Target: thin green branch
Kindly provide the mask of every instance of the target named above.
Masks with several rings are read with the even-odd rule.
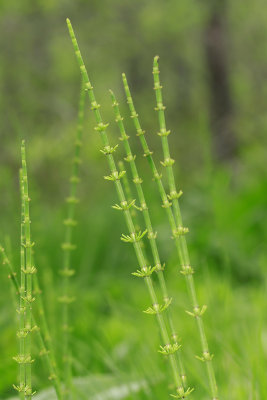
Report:
[[[120,113],[119,105],[112,91],[111,96],[115,114],[115,119],[118,125],[121,135],[120,139],[123,143],[126,155],[125,159],[130,165],[133,181],[135,185],[140,204],[139,208],[142,213],[148,234],[147,234],[152,252],[155,269],[159,281],[164,303],[166,304],[170,302],[170,299],[167,288],[163,271],[164,267],[160,259],[156,238],[158,234],[153,229],[149,210],[146,201],[142,186],[142,180],[138,172],[135,160],[135,155],[133,155],[129,141],[129,137],[126,133],[122,117]],[[178,344],[178,336],[175,330],[170,308],[167,308],[166,313],[171,332],[170,334],[174,347],[177,348]],[[186,387],[186,377],[181,355],[179,351],[176,352],[182,381]]]
[[[111,173],[107,178],[114,181],[117,193],[120,203],[123,207],[127,203],[123,189],[120,180],[122,178],[122,174],[118,172],[113,155],[114,149],[110,148],[108,137],[106,132],[107,124],[104,124],[99,110],[100,106],[97,102],[94,93],[93,88],[90,82],[78,45],[73,29],[69,20],[67,18],[67,23],[77,59],[85,84],[91,104],[91,108],[94,112],[95,118],[97,123],[96,130],[100,133],[105,152],[107,157],[108,163]],[[147,268],[144,256],[139,242],[142,238],[143,235],[135,232],[133,221],[129,210],[126,206],[123,211],[127,227],[130,235],[126,237],[127,241],[131,242],[133,245],[140,269],[143,270]],[[159,325],[162,337],[164,338],[165,345],[170,343],[166,327],[165,322],[160,312],[160,308],[150,275],[144,278],[152,301],[153,306]],[[181,394],[180,398],[183,398],[189,394],[191,390],[184,390],[181,378],[179,374],[178,367],[174,355],[170,353],[169,358],[177,390]]]
[[[71,266],[71,251],[75,249],[75,245],[72,244],[73,228],[76,224],[75,217],[76,204],[80,201],[77,197],[77,186],[79,182],[79,172],[81,161],[80,153],[81,153],[83,127],[84,126],[85,100],[85,91],[84,82],[82,81],[81,86],[79,103],[78,120],[76,133],[74,157],[72,163],[72,171],[70,179],[70,192],[69,196],[66,200],[67,204],[67,217],[64,221],[65,229],[65,234],[64,243],[62,244],[63,256],[63,267],[60,272],[63,278],[63,293],[59,300],[62,304],[63,324],[63,351],[64,373],[64,377],[65,391],[64,398],[67,399],[69,398],[72,385],[72,371],[71,352],[69,344],[69,335],[71,328],[69,322],[69,306],[75,299],[70,294],[70,277],[75,274],[75,270]]]

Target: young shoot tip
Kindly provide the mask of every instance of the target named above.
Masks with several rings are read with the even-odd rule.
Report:
[[[154,63],[155,65],[158,64],[159,57],[157,54],[154,58]]]

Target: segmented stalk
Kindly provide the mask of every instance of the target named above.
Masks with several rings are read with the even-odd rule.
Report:
[[[203,324],[201,317],[206,310],[206,306],[200,307],[197,302],[195,292],[192,288],[193,275],[194,271],[190,264],[183,261],[183,255],[180,242],[180,238],[188,231],[182,224],[177,224],[174,217],[171,207],[172,203],[170,202],[177,198],[177,199],[182,195],[182,191],[176,192],[169,195],[166,192],[162,182],[162,177],[159,173],[155,164],[152,153],[149,148],[145,136],[144,137],[145,132],[142,128],[136,111],[125,74],[123,74],[122,77],[126,96],[132,118],[144,152],[150,166],[154,180],[155,180],[163,203],[161,207],[165,208],[166,212],[177,250],[181,266],[181,273],[185,276],[191,299],[194,309],[190,315],[194,316],[197,322],[198,326]],[[204,349],[208,347],[203,347],[203,338],[200,334],[203,351],[203,356],[202,361],[207,361],[208,370],[210,370],[210,360],[212,357],[209,352],[204,353]],[[213,400],[217,400],[217,393],[215,397],[212,391]],[[209,381],[210,379],[210,373],[209,375]]]
[[[166,107],[163,105],[162,88],[159,77],[158,56],[154,58],[153,70],[154,82],[154,87],[156,98],[159,123],[160,130],[159,135],[161,138],[164,160],[162,164],[166,169],[170,194],[169,196],[172,202],[172,207],[174,211],[174,215],[178,228],[183,228],[183,223],[178,198],[173,169],[174,160],[171,158],[170,153],[168,139],[169,131],[167,131],[164,111]],[[192,274],[185,275],[193,308],[193,315],[195,314],[201,342],[203,355],[202,356],[202,360],[206,361],[210,389],[212,395],[212,399],[217,399],[218,393],[215,375],[212,363],[212,357],[210,354],[202,317],[200,314],[200,308],[197,299],[194,281]],[[184,236],[180,234],[178,243],[181,255],[180,262],[182,266],[191,266],[186,240]]]
[[[58,378],[58,374],[56,377],[56,365],[52,363],[51,352],[47,347],[45,343],[45,340],[41,332],[37,327],[34,316],[32,316],[33,325],[37,334],[40,350],[40,355],[45,356],[50,375],[49,378],[52,382],[57,394],[57,398],[60,400],[62,399],[61,393],[60,382]],[[2,254],[2,258],[3,264],[7,266],[9,273],[8,277],[10,278],[15,291],[18,296],[19,292],[19,283],[17,279],[16,273],[3,247],[0,244],[0,253]],[[20,395],[24,398],[24,391],[20,391]],[[41,296],[36,292],[37,298]],[[35,275],[36,279],[37,281],[37,275]],[[18,390],[17,386],[14,387]],[[42,312],[39,310],[39,314]],[[24,239],[24,233],[23,236]]]
[[[36,270],[33,266],[33,281],[34,295],[36,298],[36,308],[39,315],[41,331],[34,322],[34,325],[38,333],[38,339],[40,346],[40,356],[46,356],[47,364],[49,372],[49,380],[51,380],[56,392],[58,399],[61,400],[62,398],[62,392],[61,385],[59,377],[59,373],[57,369],[57,365],[51,340],[49,329],[47,324],[43,302],[39,285],[38,277],[36,273]],[[24,188],[22,176],[22,168],[20,171],[20,186],[22,198],[23,201]],[[23,223],[21,226],[21,231],[22,243],[25,243],[25,227]],[[24,221],[25,219],[25,209],[24,204],[22,201],[21,220]],[[34,264],[33,248],[32,251],[32,264]],[[22,256],[24,259],[24,245],[22,248]],[[33,322],[35,317],[32,314]]]
[[[165,266],[160,259],[156,238],[158,233],[153,230],[151,219],[142,186],[142,180],[139,175],[135,161],[136,156],[132,153],[129,141],[129,137],[126,132],[124,127],[123,118],[120,113],[119,105],[112,91],[110,90],[115,114],[115,119],[118,125],[121,135],[120,139],[123,143],[126,155],[125,161],[129,162],[138,197],[140,204],[138,207],[134,204],[143,214],[144,220],[151,249],[155,266],[155,270],[159,281],[164,303],[168,304],[171,300],[168,293],[163,271]],[[178,346],[178,336],[174,328],[174,324],[172,318],[170,308],[166,309],[167,318],[171,331],[170,335],[174,346]],[[177,356],[181,378],[185,386],[186,383],[186,377],[181,355],[178,350]]]
[[[75,148],[75,154],[72,163],[72,172],[70,180],[70,196],[66,199],[67,205],[67,217],[64,221],[65,229],[65,239],[62,245],[63,255],[63,267],[60,272],[63,277],[63,295],[58,299],[62,303],[63,323],[63,355],[64,369],[65,399],[69,398],[72,380],[71,353],[69,345],[69,333],[71,329],[69,322],[69,305],[76,299],[70,295],[69,278],[75,274],[75,270],[71,266],[71,251],[75,249],[76,246],[72,244],[73,228],[76,224],[76,222],[74,218],[76,205],[79,201],[77,197],[77,187],[79,180],[79,169],[81,161],[80,155],[82,143],[82,138],[84,119],[85,95],[84,85],[82,81],[81,87],[79,104],[78,121],[76,133]]]
[[[67,20],[69,31],[77,59],[89,98],[91,104],[91,108],[94,112],[95,117],[97,124],[96,129],[100,134],[104,147],[103,152],[107,157],[108,163],[111,173],[111,175],[105,178],[114,182],[119,200],[125,219],[129,234],[130,235],[123,235],[122,240],[126,242],[131,242],[133,245],[140,269],[141,274],[149,271],[149,267],[146,266],[145,258],[140,245],[140,241],[147,231],[139,234],[135,232],[134,225],[120,180],[123,174],[118,172],[112,153],[117,149],[110,146],[106,130],[108,124],[104,124],[99,110],[100,106],[97,102],[94,93],[93,88],[90,82],[78,45],[72,26],[68,18]],[[146,311],[149,313],[156,314],[160,329],[161,334],[164,340],[165,345],[170,345],[169,338],[164,320],[160,312],[166,310],[166,305],[159,305],[150,274],[144,277],[153,305]],[[184,390],[181,378],[179,374],[178,368],[174,354],[169,354],[169,358],[171,367],[178,393],[180,393],[180,398],[183,398],[191,393],[191,389]]]
[[[28,190],[28,184],[27,169],[25,149],[25,142],[23,139],[21,148],[22,164],[22,185],[23,189],[22,196],[22,201],[24,213],[23,230],[24,228],[25,239],[24,244],[22,241],[22,245],[25,249],[25,267],[22,254],[22,283],[21,292],[25,291],[23,286],[26,282],[26,290],[25,296],[23,296],[25,311],[25,324],[23,330],[18,334],[24,336],[24,343],[20,343],[24,348],[24,353],[23,362],[25,365],[25,399],[27,400],[31,399],[33,394],[32,385],[32,375],[31,366],[34,361],[31,357],[31,339],[33,326],[32,325],[32,304],[35,300],[32,294],[32,275],[36,273],[36,269],[32,264],[32,248],[34,244],[31,240],[30,213],[30,209],[29,204],[30,200]]]
[[[19,295],[19,307],[18,311],[19,315],[19,329],[17,333],[17,336],[19,340],[19,354],[13,359],[19,363],[19,384],[12,386],[18,391],[20,399],[25,399],[25,390],[26,386],[25,375],[25,355],[24,351],[25,333],[25,309],[24,302],[25,292],[24,255],[24,248],[22,245],[22,234],[21,236],[21,262],[20,266],[21,270],[21,281],[20,286],[17,280],[16,274],[13,269],[11,264],[5,252],[4,248],[0,245],[0,252],[2,256],[2,260],[3,264],[7,266],[9,274],[8,277],[10,278],[16,293]]]

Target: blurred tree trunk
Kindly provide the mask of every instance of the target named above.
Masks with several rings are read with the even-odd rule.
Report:
[[[213,147],[213,151],[217,160],[226,161],[234,158],[237,151],[237,139],[232,125],[233,117],[233,106],[229,79],[227,37],[226,15],[227,7],[227,0],[208,0],[209,10],[208,18],[204,33],[204,39],[206,60],[209,78],[210,104],[210,113]]]

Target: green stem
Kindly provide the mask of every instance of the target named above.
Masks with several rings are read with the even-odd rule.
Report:
[[[58,299],[62,303],[63,325],[63,357],[64,367],[65,399],[69,398],[71,390],[72,375],[71,354],[69,343],[69,333],[71,329],[69,322],[69,306],[75,299],[70,296],[70,285],[69,278],[74,275],[75,271],[71,266],[71,252],[76,247],[72,244],[73,228],[76,224],[76,221],[74,220],[76,204],[78,203],[77,192],[77,187],[79,180],[79,169],[81,161],[80,155],[81,151],[84,120],[85,96],[85,90],[83,81],[82,81],[80,93],[78,120],[75,144],[75,154],[72,163],[72,172],[70,180],[70,196],[66,199],[67,205],[67,217],[64,221],[65,229],[65,235],[64,242],[62,245],[63,253],[63,267],[60,272],[63,278],[63,295]]]
[[[135,109],[130,91],[125,74],[123,74],[123,82],[128,104],[135,127],[145,154],[151,168],[153,177],[157,183],[158,189],[166,212],[173,236],[181,265],[182,268],[181,273],[185,276],[189,293],[193,305],[197,305],[195,289],[192,283],[194,270],[190,265],[183,262],[183,255],[180,240],[181,236],[186,233],[186,229],[182,227],[182,225],[177,225],[171,208],[172,203],[168,200],[172,201],[174,197],[178,197],[182,194],[181,190],[178,194],[167,195],[162,182],[162,178],[157,169],[153,158],[152,153],[149,149],[146,139],[144,135],[145,133],[142,129]],[[196,319],[198,327],[201,332],[200,337],[202,349],[206,348],[205,343],[203,339],[201,326],[202,322],[201,315],[205,310],[205,308],[200,309],[200,306],[194,307],[194,313],[192,313]],[[211,357],[209,353],[204,353],[204,349],[203,351],[203,360],[207,362],[208,371],[210,371],[211,362],[207,359]],[[213,400],[216,400],[217,395],[213,396]]]
[[[114,181],[118,197],[121,205],[127,204],[124,192],[120,180],[122,176],[117,170],[114,158],[112,154],[114,150],[110,146],[106,131],[107,124],[104,124],[99,109],[100,105],[96,101],[92,85],[91,85],[78,45],[72,26],[69,19],[67,19],[68,28],[78,62],[85,84],[91,104],[91,108],[94,112],[95,117],[97,124],[96,129],[100,134],[104,148],[103,152],[106,154],[111,174],[107,179]],[[135,252],[141,271],[146,271],[147,268],[144,256],[139,241],[139,237],[135,230],[131,215],[129,209],[125,208],[123,211],[125,218],[127,227],[130,235],[127,240],[132,242],[134,247]],[[160,307],[157,300],[152,281],[150,276],[146,276],[145,280],[153,305],[157,318],[162,336],[166,345],[169,345],[169,339],[164,320],[159,311]],[[184,391],[182,381],[178,372],[178,368],[174,354],[170,354],[169,357],[172,370],[177,390]]]
[[[159,123],[160,130],[159,135],[161,139],[164,158],[162,165],[166,168],[170,193],[170,199],[172,200],[172,204],[175,219],[178,229],[183,229],[183,223],[178,199],[180,195],[177,193],[173,169],[174,160],[171,159],[168,140],[169,131],[167,131],[166,126],[165,115],[162,94],[162,88],[159,77],[158,56],[154,58],[153,70],[154,82],[154,87],[156,98]],[[206,335],[199,305],[197,299],[193,275],[189,274],[190,275],[185,275],[190,296],[196,318],[198,328],[203,352],[203,357],[206,363],[210,388],[213,400],[218,398],[218,393],[215,375],[212,363],[212,356],[210,356]],[[190,262],[186,239],[183,235],[180,235],[177,244],[179,248],[180,260],[181,266],[190,266]]]
[[[45,355],[47,360],[47,365],[50,373],[49,379],[51,380],[56,392],[58,399],[61,400],[62,398],[62,392],[60,380],[55,357],[53,347],[51,343],[51,338],[49,330],[46,319],[43,302],[39,285],[38,278],[36,273],[34,273],[33,278],[34,294],[36,297],[36,308],[38,312],[40,319],[41,331],[37,328],[38,334],[38,340],[41,345],[40,350],[40,355]],[[20,170],[21,176],[20,183],[22,199],[23,200],[24,187],[23,182],[22,174],[22,170]],[[21,228],[22,243],[25,243],[25,228],[22,223]],[[22,221],[26,220],[25,219],[25,208],[23,202],[22,213]],[[32,252],[32,264],[34,264],[34,260],[33,249]],[[32,315],[34,326],[38,327],[37,326],[34,321],[34,316]],[[24,259],[24,245],[22,248],[23,256]],[[36,272],[36,270],[33,266],[33,272]],[[12,269],[11,263],[10,268]]]
[[[153,260],[156,268],[155,270],[157,274],[161,290],[163,297],[163,301],[167,304],[171,301],[167,289],[164,274],[163,272],[164,266],[161,262],[156,239],[157,233],[153,231],[151,219],[142,186],[142,180],[139,175],[135,161],[135,155],[132,154],[128,136],[126,133],[122,117],[119,109],[119,105],[112,91],[110,90],[115,114],[115,119],[118,125],[121,135],[120,139],[124,145],[126,156],[125,160],[129,162],[138,197],[140,204],[139,208],[143,215],[146,228],[148,233],[148,237],[153,257]],[[177,333],[175,331],[170,308],[168,307],[166,311],[168,323],[171,329],[171,334],[172,342],[177,345],[178,339]],[[177,356],[181,378],[186,387],[186,377],[181,355],[178,350]]]
[[[37,271],[32,265],[32,248],[33,244],[31,241],[30,215],[29,204],[30,200],[28,190],[28,183],[26,159],[25,148],[25,141],[22,141],[21,151],[22,161],[22,188],[23,186],[22,202],[24,210],[24,219],[23,223],[25,236],[25,242],[21,245],[25,247],[25,267],[21,266],[24,273],[22,277],[23,282],[23,286],[25,282],[24,280],[26,276],[26,296],[24,297],[25,311],[25,325],[24,329],[25,335],[24,347],[25,361],[25,399],[27,400],[31,399],[33,394],[32,387],[32,375],[31,366],[34,360],[32,360],[31,355],[32,318],[32,304],[34,300],[32,293],[32,275]],[[23,255],[21,259],[24,259]]]
[[[45,340],[40,330],[41,329],[37,329],[37,325],[34,316],[32,316],[33,325],[36,329],[40,350],[40,355],[45,355],[46,359],[48,370],[49,368],[50,375],[49,379],[54,380],[53,385],[56,391],[58,399],[62,399],[61,393],[61,389],[59,379],[54,378],[56,373],[56,367],[51,360],[51,351],[49,351],[45,343]],[[7,266],[9,273],[8,277],[10,278],[15,292],[18,297],[19,291],[19,283],[17,279],[16,274],[12,265],[3,247],[0,244],[0,253],[2,254],[2,258],[3,264]],[[20,394],[24,395],[23,391],[21,391]],[[36,292],[38,298],[38,295],[41,301],[41,298]],[[42,312],[39,308],[39,314]],[[37,276],[35,275],[37,283]],[[24,239],[24,233],[23,236]],[[17,304],[17,298],[16,301]]]

